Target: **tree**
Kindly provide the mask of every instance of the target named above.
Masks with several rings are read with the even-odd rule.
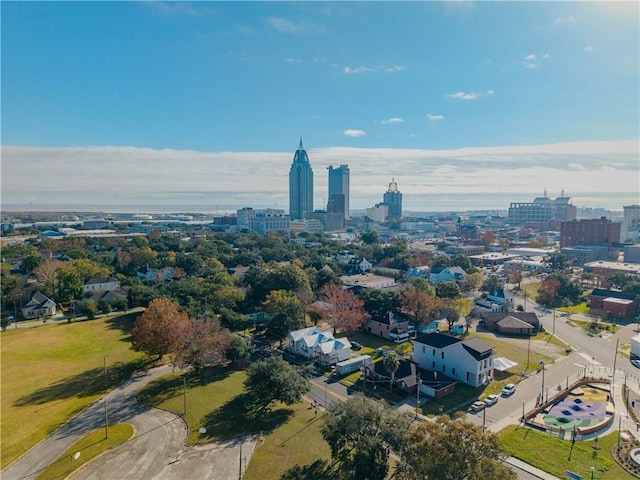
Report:
[[[407,287],[411,286],[416,288],[422,291],[431,296],[436,296],[436,291],[435,286],[425,278],[415,277],[411,277],[406,283]]]
[[[43,261],[35,268],[34,273],[37,283],[47,296],[52,296],[57,286],[59,268],[61,267],[63,262],[56,260],[47,259]]]
[[[261,411],[267,410],[271,402],[276,400],[288,405],[292,405],[300,401],[303,395],[309,391],[311,382],[301,373],[298,368],[277,357],[273,357],[266,360],[254,363],[249,367],[244,384],[245,388],[254,399],[255,404],[259,405]]]
[[[491,275],[485,279],[481,286],[481,290],[490,294],[496,293],[497,291],[503,287],[502,283],[496,275]]]
[[[92,320],[95,318],[98,308],[96,302],[91,300],[87,300],[78,304],[77,308],[79,313],[86,316],[88,320]]]
[[[82,293],[83,285],[82,279],[78,273],[71,269],[66,268],[64,269],[59,269],[58,276],[57,300],[61,303],[66,303],[77,297]]]
[[[454,324],[458,321],[460,317],[460,313],[459,312],[456,308],[452,307],[447,307],[445,310],[446,319],[448,324],[448,330],[451,331]]]
[[[485,249],[489,246],[493,244],[495,241],[495,233],[492,231],[486,231],[481,233],[480,238],[482,245],[484,245]]]
[[[197,374],[204,366],[221,363],[224,359],[224,354],[230,342],[228,331],[222,328],[215,319],[207,320],[193,318],[189,318],[180,332],[177,345],[175,349],[174,363],[181,368],[188,367],[192,367]]]
[[[467,275],[465,281],[465,285],[472,291],[477,291],[483,283],[484,275],[480,272],[475,272]]]
[[[384,318],[388,313],[397,310],[400,305],[399,296],[397,290],[370,289],[366,289],[360,294],[360,298],[364,301],[364,310],[373,318]]]
[[[452,260],[452,265],[461,267],[468,275],[477,271],[476,267],[473,266],[468,256],[461,254],[457,254]]]
[[[127,298],[126,298],[122,296],[118,296],[114,301],[114,305],[117,309],[121,311],[126,312],[128,308],[128,303]]]
[[[543,264],[547,265],[552,272],[556,272],[561,271],[567,268],[568,264],[568,260],[565,254],[559,251],[556,251],[546,256],[543,260]]]
[[[326,307],[323,309],[324,319],[333,329],[334,336],[338,330],[345,332],[349,332],[357,330],[364,324],[368,317],[364,309],[364,302],[356,296],[350,290],[346,290],[339,286],[334,284],[327,284],[319,291],[319,298],[326,303]]]
[[[111,306],[107,300],[103,298],[99,300],[98,300],[97,304],[98,310],[102,311],[102,313],[107,314],[108,314],[112,311]]]
[[[441,415],[433,422],[425,422],[409,432],[406,450],[396,472],[398,480],[472,480],[476,479],[515,480],[516,475],[501,463],[504,457],[496,434],[484,431],[482,427],[462,419],[452,419],[447,415]]]
[[[439,298],[444,298],[453,299],[459,297],[461,293],[460,289],[458,285],[455,281],[447,281],[443,282],[439,282],[436,286],[436,293]]]
[[[402,310],[413,317],[416,335],[420,325],[425,322],[429,315],[435,304],[435,298],[429,295],[424,291],[414,287],[404,288],[401,294],[400,301]]]
[[[188,315],[184,312],[178,311],[178,303],[167,298],[159,298],[151,301],[145,311],[135,320],[132,335],[132,346],[135,351],[142,351],[150,357],[155,357],[159,360],[166,354],[175,352],[179,344],[181,335],[188,323]]]
[[[399,367],[399,360],[395,351],[391,350],[385,354],[383,360],[383,364],[386,370],[391,376],[390,386],[393,387],[395,375]]]
[[[6,331],[7,327],[11,324],[11,319],[10,321],[9,317],[2,317],[0,320],[0,327],[2,331]]]
[[[300,328],[304,325],[304,314],[301,303],[294,293],[289,292],[285,290],[275,290],[268,294],[263,304],[263,310],[267,313],[269,317],[267,321],[267,335],[274,340],[282,341],[290,331]]]
[[[361,234],[360,236],[363,243],[367,245],[374,245],[380,243],[379,233],[375,230],[369,229]]]
[[[448,255],[444,255],[442,254],[435,257],[432,264],[432,269],[441,268],[445,268],[453,266],[452,259]]]
[[[329,445],[333,460],[337,463],[338,472],[333,478],[337,480],[357,479],[362,480],[384,480],[388,472],[388,461],[391,451],[399,455],[403,452],[411,419],[407,416],[391,409],[386,409],[380,404],[368,398],[356,397],[343,402],[335,402],[329,406],[321,431],[324,439]]]
[[[252,349],[251,341],[245,337],[235,334],[230,334],[229,343],[225,352],[225,356],[230,362],[236,363],[247,360],[249,359]]]

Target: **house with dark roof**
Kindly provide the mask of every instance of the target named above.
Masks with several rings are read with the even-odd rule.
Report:
[[[368,321],[366,328],[368,332],[381,337],[395,340],[399,335],[408,334],[410,324],[409,319],[401,315],[390,312],[384,317],[372,318]]]
[[[457,266],[449,267],[435,268],[431,269],[429,276],[429,281],[435,284],[442,282],[453,281],[457,282],[461,282],[465,280],[467,276],[466,272],[462,268]]]
[[[522,335],[534,335],[539,332],[541,325],[540,321],[534,312],[485,312],[480,315],[487,329],[507,334]]]
[[[457,381],[445,375],[422,368],[414,362],[399,357],[399,367],[394,376],[394,386],[409,394],[415,394],[419,384],[421,394],[437,399],[455,391],[455,386]],[[391,381],[391,374],[384,368],[384,362],[381,361],[365,366],[365,373],[367,380],[380,382]]]
[[[49,317],[55,315],[57,306],[55,302],[39,292],[35,292],[28,302],[22,306],[22,314],[25,319],[42,318]]]
[[[463,340],[445,333],[431,333],[418,336],[413,342],[414,346],[412,360],[422,368],[444,375],[471,386],[476,387],[489,383],[493,377],[493,347],[476,337]]]

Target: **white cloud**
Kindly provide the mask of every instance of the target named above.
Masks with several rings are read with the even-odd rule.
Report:
[[[584,52],[593,52],[595,50],[593,46],[585,46],[583,49]]]
[[[445,98],[449,99],[470,100],[474,100],[478,98],[482,95],[481,93],[471,92],[465,93],[467,92],[460,91],[459,92],[448,94],[445,95]]]
[[[495,91],[491,89],[490,89],[485,92],[487,94],[485,95],[491,96],[495,94]]]
[[[293,64],[297,64],[301,63],[301,59],[289,57],[285,59],[285,62],[288,63]]]
[[[196,9],[194,4],[182,2],[165,2],[154,1],[150,2],[143,2],[146,6],[153,9],[157,12],[166,15],[178,15],[199,16],[210,13],[214,13],[216,10],[210,7],[201,8],[201,3]]]
[[[558,195],[563,186],[575,205],[598,206],[620,210],[622,205],[636,203],[640,195],[637,179],[637,159],[640,144],[637,140],[616,142],[586,142],[542,145],[465,148],[450,150],[334,147],[307,149],[313,169],[319,172],[327,166],[348,162],[351,170],[351,206],[357,210],[379,202],[391,178],[396,178],[407,209],[438,210],[491,208],[507,209],[511,201],[530,201],[547,187],[551,195]],[[58,148],[2,145],[1,197],[3,210],[27,209],[29,202],[50,209],[61,204],[84,209],[112,206],[111,211],[122,211],[126,205],[139,211],[165,209],[192,211],[240,208],[246,206],[288,208],[288,185],[286,178],[297,143],[288,152],[207,152],[129,147],[74,147]],[[315,181],[316,205],[323,205],[327,182],[325,175],[317,175]],[[495,192],[495,178],[501,178],[500,193]],[[34,181],[34,172],[47,181]],[[243,182],[229,181],[242,176]]]
[[[357,68],[351,68],[350,66],[346,66],[341,70],[346,74],[359,74],[373,71],[373,69],[365,66],[355,67]]]
[[[557,18],[554,20],[554,24],[558,25],[573,24],[577,23],[577,19],[573,16],[566,16],[568,17]]]
[[[444,120],[444,116],[442,115],[437,115],[429,113],[427,113],[426,118],[431,122],[441,121]]]
[[[364,66],[354,67],[347,65],[341,68],[343,73],[348,74],[359,74],[373,72],[380,72],[393,73],[403,71],[405,67],[400,65],[392,66],[388,67],[383,65],[375,67]],[[330,64],[331,67],[336,67],[340,68],[339,65],[334,64]]]
[[[379,123],[384,124],[394,124],[403,123],[404,121],[402,118],[398,117],[391,117],[391,118],[384,120],[383,120]]]
[[[543,60],[548,60],[550,57],[550,55],[546,53],[539,55],[534,54],[530,54],[524,57],[524,58],[521,62],[522,66],[527,69],[534,69],[538,68],[542,66]]]
[[[294,35],[301,35],[321,33],[324,33],[324,27],[304,21],[292,21],[283,17],[271,16],[264,19],[265,23],[276,30],[283,33]]]
[[[367,133],[363,130],[357,129],[348,129],[343,131],[343,135],[351,137],[356,137],[365,136],[366,134]]]

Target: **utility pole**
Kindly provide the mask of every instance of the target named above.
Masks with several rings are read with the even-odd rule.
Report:
[[[108,417],[107,394],[108,384],[107,369],[106,360],[107,356],[106,355],[103,357],[104,367],[105,389],[104,402],[104,407],[105,429],[105,439],[108,439]]]
[[[183,377],[183,398],[184,414],[186,417],[187,410],[187,406],[186,387],[186,377],[187,376]]]
[[[239,474],[238,479],[241,480],[242,478],[242,451],[243,439],[241,439],[240,444],[239,463]]]
[[[553,312],[553,319],[552,336],[556,335],[555,334],[555,327],[556,315],[556,311],[554,307]]]
[[[486,405],[485,408],[483,410],[483,426],[482,424],[483,431],[485,430],[486,416]]]
[[[416,414],[415,416],[416,420],[418,419],[420,390],[421,381],[419,372],[417,372],[417,387],[416,406]]]
[[[616,342],[616,347],[614,353],[614,359],[613,370],[611,388],[611,401],[613,401],[614,388],[616,371],[616,367],[617,355],[619,343],[619,337]]]

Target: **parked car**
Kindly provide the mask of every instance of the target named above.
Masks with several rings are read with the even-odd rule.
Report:
[[[358,351],[362,349],[362,345],[357,342],[353,341],[351,341],[351,349],[355,351]]]
[[[512,383],[508,383],[503,389],[501,395],[504,397],[508,397],[515,393],[516,387],[516,385]]]
[[[639,368],[640,368],[640,360],[636,359],[632,360],[631,359],[631,363],[634,367]]]
[[[485,407],[485,403],[480,401],[476,401],[471,405],[470,410],[472,412],[478,412],[484,409]]]
[[[498,395],[493,394],[488,396],[484,399],[485,406],[491,406],[497,403],[498,399],[499,399]]]

